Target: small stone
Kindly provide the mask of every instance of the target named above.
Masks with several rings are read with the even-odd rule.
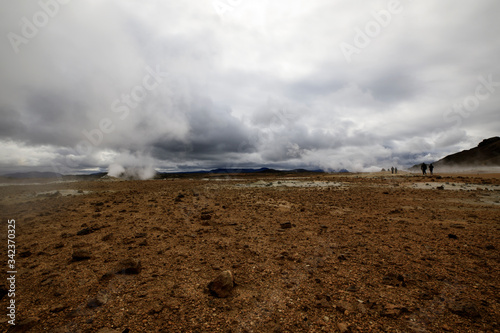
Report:
[[[443,324],[442,327],[443,330],[447,331],[451,331],[452,329],[447,324]]]
[[[107,235],[103,236],[101,240],[104,241],[108,241],[113,237],[113,233],[109,233],[111,234],[105,234]]]
[[[337,326],[338,328],[341,333],[345,333],[350,331],[349,326],[349,325],[343,322],[339,322],[341,323],[337,323]]]
[[[448,238],[453,239],[458,239],[458,237],[456,235],[452,234],[448,234]]]
[[[29,251],[24,251],[19,253],[19,256],[23,258],[24,258],[28,257],[32,255],[32,252],[28,250]]]
[[[101,294],[94,298],[90,299],[87,303],[87,307],[90,308],[96,308],[101,306],[107,303],[108,299],[106,295]]]
[[[466,301],[458,301],[448,306],[448,309],[453,313],[458,315],[462,317],[477,318],[481,317],[479,310],[476,306],[476,305],[470,302]]]
[[[334,303],[335,304],[335,308],[342,313],[351,312],[355,312],[356,308],[353,304],[347,301],[345,301],[341,300]]]
[[[383,311],[379,314],[383,317],[396,317],[405,312],[409,312],[407,308],[391,304],[386,304],[384,307]]]
[[[358,290],[358,288],[354,285],[352,285],[348,287],[347,290],[348,291],[353,292],[357,292]]]
[[[141,265],[140,261],[134,259],[128,258],[130,259],[124,259],[119,262],[115,271],[115,274],[123,274],[127,275],[134,274],[139,274],[141,270]]]
[[[383,276],[382,283],[386,285],[397,286],[406,286],[404,278],[401,274],[393,273],[389,273]]]
[[[202,221],[206,221],[211,220],[212,216],[209,214],[202,214],[200,218]]]
[[[93,231],[92,229],[87,227],[87,228],[82,229],[79,231],[77,233],[78,236],[86,235],[92,233]]]
[[[91,258],[91,254],[89,250],[81,249],[75,249],[74,251],[73,249],[72,260],[73,261],[79,261],[86,260]]]
[[[68,307],[62,304],[58,304],[54,306],[49,310],[49,311],[53,313],[57,313],[62,311]]]
[[[96,332],[99,333],[121,333],[124,331],[120,330],[117,330],[109,328],[102,328]]]
[[[292,226],[291,222],[283,222],[285,223],[280,223],[281,228],[283,229],[287,229],[292,227]]]
[[[229,297],[234,287],[233,274],[229,271],[223,271],[212,281],[208,284],[208,288],[212,295],[220,298],[224,298]]]

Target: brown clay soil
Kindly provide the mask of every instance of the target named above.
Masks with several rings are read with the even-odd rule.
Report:
[[[7,219],[16,220],[16,327],[7,323],[6,309],[10,298],[2,293],[0,330],[11,332],[442,332],[500,332],[500,178],[496,175],[452,175],[427,177],[405,174],[342,174],[238,175],[204,178],[139,181],[97,181],[0,186],[2,267],[0,285],[7,290]],[[214,297],[206,287],[224,270],[231,270],[236,285],[227,298]]]

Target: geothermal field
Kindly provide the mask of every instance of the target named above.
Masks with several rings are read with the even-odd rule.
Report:
[[[87,181],[11,180],[0,187],[2,222],[2,244],[7,244],[7,221],[14,219],[16,227],[16,281],[15,286],[16,326],[8,325],[9,288],[7,269],[1,272],[0,329],[10,332],[367,332],[500,332],[500,174],[455,174],[428,176],[379,172],[358,174],[296,173],[276,174],[188,175],[164,179],[141,181],[109,178]],[[7,246],[2,245],[2,258],[7,258]]]

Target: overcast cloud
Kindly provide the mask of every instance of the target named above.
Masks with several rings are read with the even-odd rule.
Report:
[[[403,168],[424,161],[429,162],[459,150],[471,148],[483,139],[500,134],[498,107],[500,103],[500,19],[500,4],[497,0],[387,1],[273,0],[159,1],[90,1],[46,0],[24,2],[5,0],[0,5],[0,173],[33,170],[67,173],[106,170],[110,165],[154,167],[158,170],[172,171],[226,167],[321,168],[327,170],[376,170],[393,165]]]

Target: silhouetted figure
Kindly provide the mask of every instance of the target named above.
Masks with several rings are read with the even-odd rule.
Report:
[[[391,167],[391,174],[394,174],[394,167]]]
[[[396,175],[398,171],[397,166],[396,168],[395,166],[394,172]]]
[[[424,163],[423,162],[421,166],[422,174],[425,175],[426,175],[427,165]]]
[[[431,175],[433,175],[433,171],[434,167],[432,163],[429,165],[429,170]]]

